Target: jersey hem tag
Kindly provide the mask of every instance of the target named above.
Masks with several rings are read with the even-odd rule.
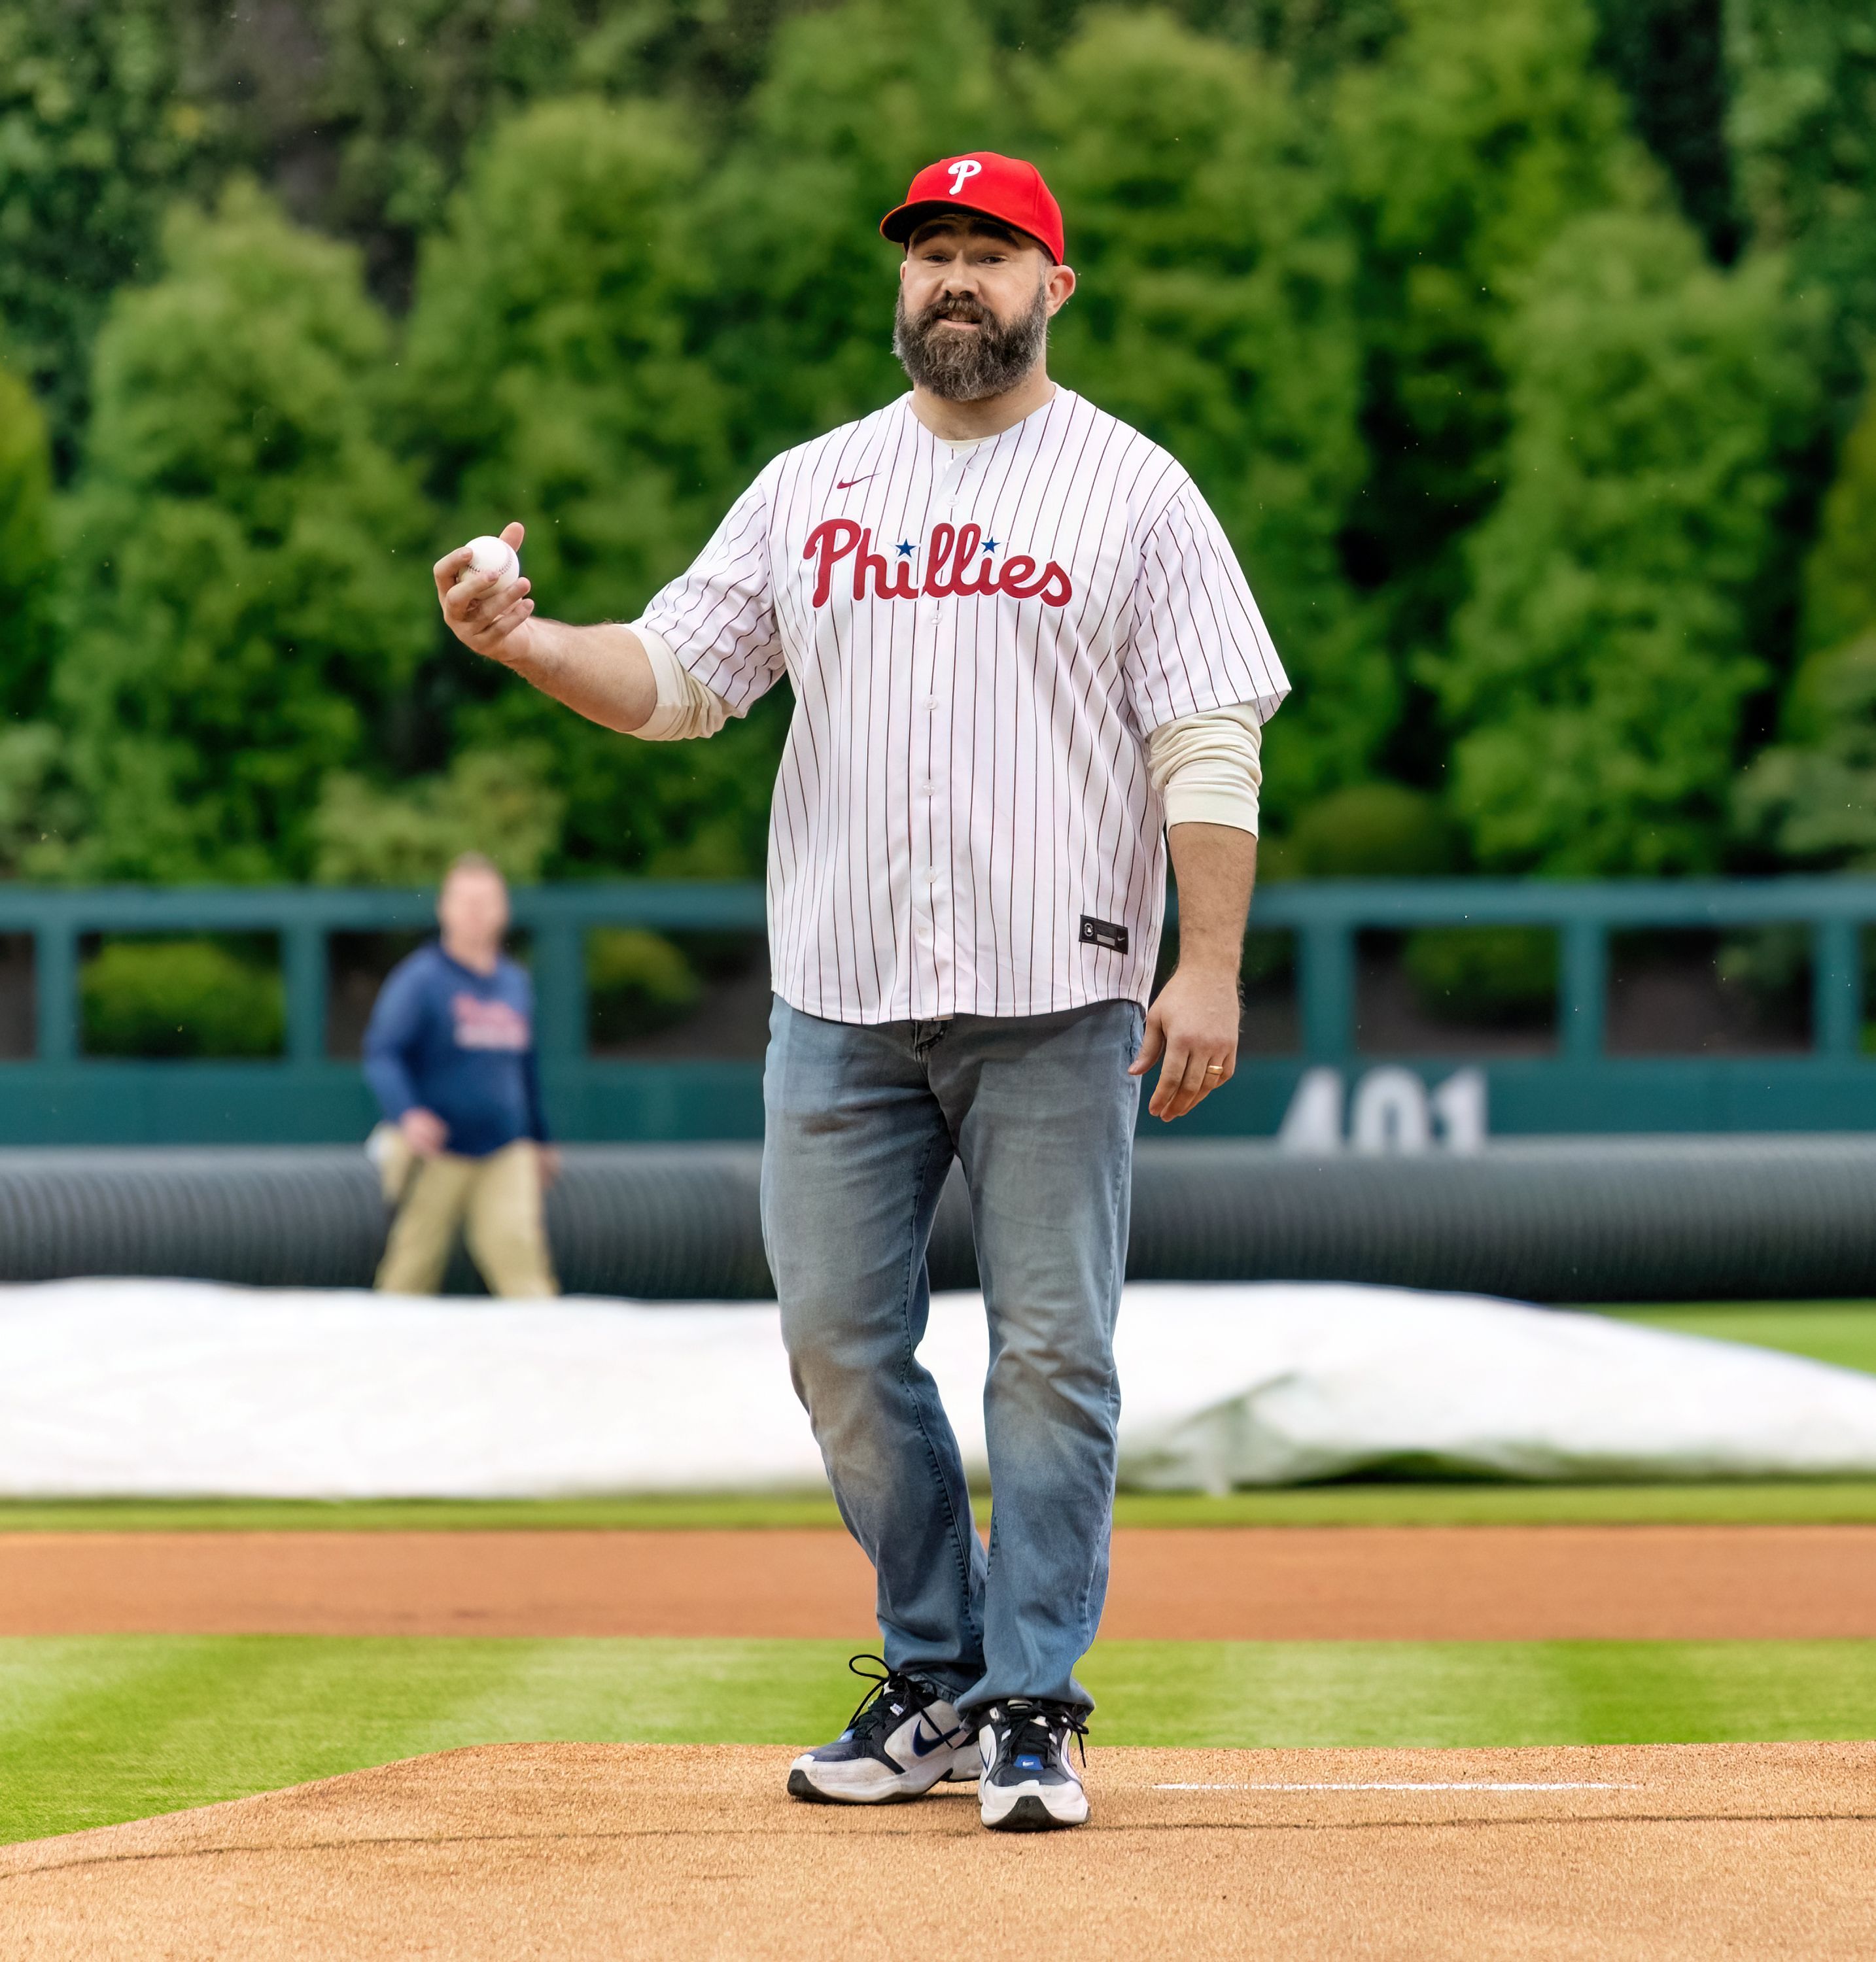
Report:
[[[1082,915],[1079,924],[1079,938],[1082,942],[1092,944],[1124,954],[1129,951],[1130,936],[1127,925],[1101,920],[1088,915]]]

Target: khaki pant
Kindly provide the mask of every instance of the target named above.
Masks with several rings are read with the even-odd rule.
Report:
[[[448,1154],[415,1162],[401,1180],[385,1176],[388,1189],[401,1188],[401,1199],[374,1284],[382,1291],[417,1295],[433,1295],[439,1287],[459,1229],[465,1229],[469,1254],[492,1294],[505,1297],[537,1298],[558,1294],[558,1287],[546,1245],[539,1160],[535,1144],[523,1139],[481,1158]]]

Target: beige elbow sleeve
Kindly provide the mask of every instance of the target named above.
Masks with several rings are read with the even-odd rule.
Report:
[[[1212,710],[1177,720],[1151,732],[1147,744],[1149,778],[1163,799],[1167,826],[1187,822],[1209,823],[1258,832],[1261,730],[1254,708],[1241,705]]]
[[[670,741],[711,737],[721,729],[729,714],[727,704],[686,670],[663,637],[639,624],[631,628],[644,648],[657,684],[657,705],[650,717],[632,733],[643,740]]]

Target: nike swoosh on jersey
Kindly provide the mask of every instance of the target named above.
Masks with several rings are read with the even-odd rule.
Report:
[[[836,481],[835,486],[836,490],[843,490],[851,488],[861,483],[870,481],[872,472],[850,480]]]

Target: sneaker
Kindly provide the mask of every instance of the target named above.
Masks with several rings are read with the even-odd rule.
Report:
[[[989,1706],[983,1713],[978,1744],[983,1769],[979,1784],[981,1821],[986,1828],[1011,1831],[1047,1830],[1079,1826],[1086,1822],[1089,1810],[1082,1781],[1069,1761],[1069,1737],[1081,1740],[1083,1759],[1087,1727],[1082,1711],[1065,1703],[1009,1698]]]
[[[961,1717],[943,1691],[930,1682],[886,1669],[878,1658],[861,1655],[850,1659],[849,1670],[873,1684],[838,1740],[801,1755],[790,1769],[787,1789],[793,1797],[813,1803],[884,1804],[919,1798],[942,1781],[973,1781],[979,1774],[978,1742],[970,1723]],[[877,1664],[879,1674],[860,1665]]]

